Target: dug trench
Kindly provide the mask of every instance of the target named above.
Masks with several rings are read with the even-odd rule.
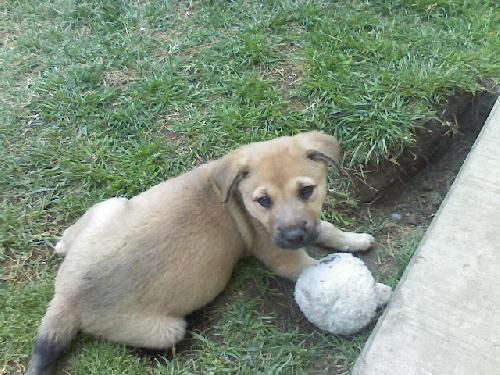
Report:
[[[378,280],[395,285],[423,233],[430,223],[454,180],[483,125],[498,95],[493,92],[484,92],[478,95],[464,94],[449,100],[445,113],[450,125],[438,127],[435,121],[430,122],[420,130],[415,146],[400,157],[396,164],[374,167],[367,184],[377,189],[360,187],[358,201],[369,201],[356,206],[339,204],[333,209],[340,210],[349,224],[342,229],[371,232],[377,240],[376,245],[368,252],[360,255]],[[228,290],[216,298],[211,304],[188,316],[189,332],[196,332],[209,337],[217,342],[223,338],[214,334],[213,329],[220,317],[220,311],[235,298],[246,297],[260,301],[258,308],[261,315],[275,317],[274,323],[282,330],[293,329],[306,334],[318,331],[302,314],[293,297],[294,283],[264,272],[252,278],[252,269],[262,267],[255,261],[245,261],[236,268],[235,274],[243,272],[248,275],[231,284]],[[188,332],[187,338],[175,347],[175,354],[131,349],[137,355],[155,360],[164,361],[180,353],[193,350],[197,344],[192,335]],[[312,256],[319,258],[329,253],[326,249],[313,248],[308,250]],[[347,360],[345,365],[332,373],[344,373],[352,364]],[[368,327],[365,334],[373,327]]]

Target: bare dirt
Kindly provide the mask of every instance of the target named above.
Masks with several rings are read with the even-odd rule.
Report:
[[[360,226],[371,232],[377,239],[377,245],[361,257],[376,276],[395,268],[396,264],[394,254],[398,249],[393,245],[402,235],[425,229],[429,225],[460,169],[491,109],[497,96],[492,94],[483,94],[473,97],[469,95],[469,102],[460,104],[461,112],[454,111],[455,125],[451,133],[442,133],[440,138],[431,137],[425,138],[429,144],[416,147],[427,150],[428,157],[419,156],[421,160],[418,164],[412,164],[411,168],[390,177],[391,183],[383,187],[372,202],[362,204],[356,211],[346,213],[355,217],[356,227]],[[263,301],[260,307],[262,314],[275,316],[278,327],[283,330],[295,328],[300,332],[308,334],[317,330],[303,315],[294,300],[293,294],[294,284],[278,277],[269,277],[264,281],[268,287],[263,290],[254,279],[247,280],[237,292],[225,292],[209,305],[188,317],[189,329],[210,335],[211,328],[218,322],[217,308],[230,302],[235,293],[257,298]],[[192,350],[193,341],[189,336],[176,347],[176,353]],[[166,354],[140,350],[136,352],[142,356],[152,356],[159,360]],[[310,250],[311,255],[318,257],[326,255],[326,250],[315,248]]]

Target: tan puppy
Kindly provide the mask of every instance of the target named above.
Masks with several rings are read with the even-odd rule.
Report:
[[[171,347],[184,337],[186,324],[184,316],[208,303],[223,290],[237,261],[244,256],[255,256],[278,275],[295,280],[304,269],[315,262],[304,250],[305,246],[315,243],[327,247],[350,251],[369,249],[374,240],[371,235],[342,232],[331,224],[320,220],[320,214],[326,191],[327,163],[338,161],[340,151],[336,139],[317,131],[244,146],[217,160],[155,186],[131,199],[113,198],[93,206],[73,225],[66,230],[56,248],[57,252],[66,256],[57,275],[54,297],[41,324],[35,343],[28,374],[52,374],[52,364],[79,330],[133,346],[159,349]]]

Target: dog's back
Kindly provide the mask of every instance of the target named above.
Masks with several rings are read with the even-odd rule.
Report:
[[[127,199],[123,198],[112,198],[96,204],[89,209],[87,211],[77,222],[69,227],[65,230],[61,239],[55,246],[55,252],[60,255],[65,256],[70,250],[72,246],[78,239],[78,238],[86,233],[94,231],[125,214],[124,212],[126,207]]]

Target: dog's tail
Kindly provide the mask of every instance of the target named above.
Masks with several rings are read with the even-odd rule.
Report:
[[[80,324],[78,315],[73,305],[66,300],[56,296],[51,302],[43,319],[34,343],[33,351],[26,375],[50,375],[54,373],[54,365],[56,360],[61,354],[78,332]]]

